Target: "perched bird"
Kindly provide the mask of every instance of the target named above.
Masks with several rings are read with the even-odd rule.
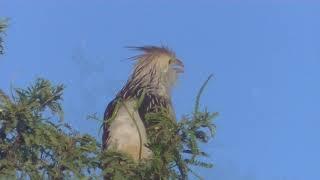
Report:
[[[178,59],[176,57],[174,52],[165,47],[149,46],[144,46],[142,47],[130,47],[141,52],[141,54],[130,58],[135,61],[134,70],[124,87],[118,92],[116,96],[108,105],[105,111],[104,118],[102,144],[103,142],[103,150],[107,150],[111,149],[117,151],[130,155],[134,160],[147,159],[152,156],[152,152],[146,147],[147,141],[147,137],[144,119],[146,114],[150,112],[156,112],[159,108],[159,107],[168,109],[173,119],[176,119],[172,105],[171,96],[171,90],[177,79],[178,74],[183,72],[184,66],[182,62]]]

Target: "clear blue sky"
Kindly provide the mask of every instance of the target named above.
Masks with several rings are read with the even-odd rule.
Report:
[[[56,83],[64,83],[67,87],[64,97],[65,119],[82,132],[87,132],[98,137],[99,122],[85,120],[86,115],[96,112],[101,116],[107,103],[125,82],[130,71],[131,62],[124,59],[135,54],[122,47],[129,45],[165,44],[171,47],[184,62],[186,67],[185,72],[181,77],[174,92],[174,100],[178,117],[192,110],[194,98],[199,87],[210,73],[214,73],[216,79],[210,82],[203,96],[202,104],[212,111],[218,111],[221,115],[216,119],[217,134],[214,140],[204,148],[211,154],[211,160],[216,166],[212,169],[199,171],[206,179],[237,180],[313,180],[320,179],[319,165],[320,159],[320,94],[319,76],[320,78],[320,2],[308,0],[304,1],[275,0],[247,1],[218,0],[212,1],[114,1],[34,1],[0,0],[0,15],[11,18],[6,38],[6,55],[0,58],[0,87],[8,92],[11,83],[14,87],[24,87],[39,77],[44,77]]]

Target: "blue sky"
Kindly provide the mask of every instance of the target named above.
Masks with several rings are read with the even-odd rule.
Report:
[[[211,160],[215,165],[213,169],[196,170],[207,179],[238,180],[309,180],[320,179],[319,165],[320,157],[319,129],[320,125],[320,87],[319,83],[320,71],[320,2],[312,1],[274,1],[234,1],[230,0],[204,1],[97,1],[36,1],[0,0],[0,16],[11,18],[6,38],[6,55],[0,58],[0,88],[9,91],[11,85],[15,87],[24,87],[32,82],[38,77],[44,77],[56,83],[62,83],[67,86],[64,96],[65,120],[82,132],[98,136],[99,122],[86,120],[86,115],[96,112],[101,116],[107,103],[124,84],[131,69],[131,62],[125,59],[136,54],[123,47],[130,45],[165,44],[175,50],[179,58],[183,60],[186,68],[174,91],[174,102],[178,118],[192,110],[196,93],[201,84],[211,72],[217,77],[208,85],[202,99],[202,105],[210,110],[219,112],[220,116],[216,119],[217,133],[215,139],[204,148],[211,156]]]

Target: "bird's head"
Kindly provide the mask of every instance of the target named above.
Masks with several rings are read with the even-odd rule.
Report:
[[[181,60],[177,59],[177,58],[174,52],[165,47],[149,46],[145,46],[141,47],[133,47],[137,50],[144,52],[143,53],[132,58],[137,61],[136,62],[133,73],[132,72],[131,81],[135,84],[148,89],[162,95],[166,94],[170,94],[171,87],[173,86],[177,79],[179,73],[182,73],[184,70],[184,66]]]

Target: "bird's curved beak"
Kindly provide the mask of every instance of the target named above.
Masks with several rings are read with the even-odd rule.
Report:
[[[173,69],[178,73],[183,73],[184,71],[184,65],[182,61],[178,59],[175,59],[173,63]]]

